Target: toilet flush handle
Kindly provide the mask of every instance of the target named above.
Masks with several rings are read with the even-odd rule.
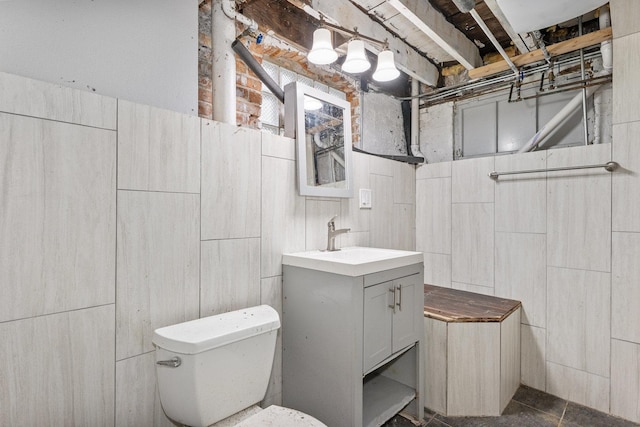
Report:
[[[180,366],[181,364],[181,359],[178,357],[173,357],[172,359],[161,361],[159,361],[155,362],[159,365],[171,367],[176,368]]]

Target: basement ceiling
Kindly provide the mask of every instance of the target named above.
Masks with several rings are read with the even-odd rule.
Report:
[[[343,27],[352,30],[356,27],[352,21],[355,14],[351,12],[354,8],[370,20],[368,24],[361,19],[359,31],[366,36],[375,24],[384,27],[390,38],[402,40],[408,49],[414,50],[439,69],[459,63],[468,69],[481,66],[485,55],[495,53],[496,49],[470,13],[462,13],[452,0],[334,0],[330,2],[326,0],[237,0],[239,10],[259,23],[263,28],[267,28],[305,50],[311,47],[313,30],[319,26],[318,12],[324,13]],[[497,3],[502,0],[476,0],[474,9],[482,19],[503,48],[515,47],[517,52],[511,51],[510,55],[527,52],[537,48],[528,36],[515,33]],[[559,39],[550,33],[544,38],[556,43]],[[575,31],[564,31],[566,39],[575,36]],[[339,36],[336,44],[347,41]],[[334,16],[322,9],[330,9]]]

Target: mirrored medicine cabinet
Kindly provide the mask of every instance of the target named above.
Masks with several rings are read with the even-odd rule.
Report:
[[[296,139],[298,186],[300,195],[309,196],[341,197],[346,198],[353,197],[351,119],[351,112],[349,102],[298,82],[293,82],[285,86],[285,136]]]

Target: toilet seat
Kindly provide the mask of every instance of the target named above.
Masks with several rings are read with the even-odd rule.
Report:
[[[275,405],[273,405],[247,418],[234,427],[328,427],[323,423],[309,415],[296,410]]]

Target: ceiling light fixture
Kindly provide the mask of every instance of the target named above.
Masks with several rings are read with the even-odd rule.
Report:
[[[395,65],[393,52],[386,47],[383,51],[379,53],[378,57],[378,61],[376,69],[372,76],[375,81],[381,82],[385,82],[393,80],[397,78],[400,74],[400,72]]]
[[[311,50],[308,54],[307,57],[310,62],[320,65],[325,65],[330,64],[337,60],[338,56],[337,52],[333,49],[331,32],[326,28],[317,28],[313,34],[313,45]]]
[[[348,42],[347,56],[342,66],[342,71],[353,74],[360,73],[368,70],[371,66],[365,52],[364,43],[361,39],[355,38]]]
[[[320,27],[313,32],[313,45],[307,56],[308,61],[317,65],[327,65],[337,61],[338,55],[332,44],[332,37],[331,30],[342,34],[351,37],[347,49],[347,55],[342,67],[342,71],[352,74],[358,74],[367,71],[371,66],[365,51],[365,41],[370,44],[377,45],[381,50],[378,56],[378,64],[376,70],[373,75],[373,79],[381,82],[393,80],[401,74],[395,65],[393,52],[389,49],[387,41],[382,42],[376,39],[365,36],[358,33],[356,28],[352,31],[326,22],[321,14],[320,19]]]

